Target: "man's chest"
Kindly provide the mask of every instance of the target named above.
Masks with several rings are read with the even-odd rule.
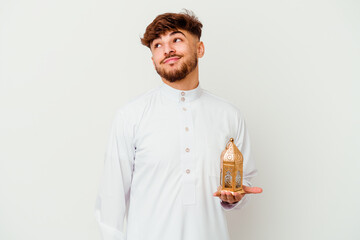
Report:
[[[159,109],[154,109],[143,116],[138,128],[136,135],[136,150],[135,163],[138,169],[169,169],[172,171],[186,171],[189,169],[202,169],[212,175],[217,173],[220,155],[230,137],[235,138],[236,131],[234,121],[236,119],[230,119],[222,114],[216,109],[190,105],[184,105],[176,107]]]

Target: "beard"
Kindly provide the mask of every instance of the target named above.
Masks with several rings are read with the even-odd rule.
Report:
[[[196,68],[197,64],[198,64],[197,53],[195,52],[191,58],[187,61],[181,64],[180,68],[168,71],[165,70],[165,69],[158,66],[154,66],[157,72],[161,77],[170,82],[175,82],[183,79]],[[171,55],[166,58],[177,56],[179,55]]]

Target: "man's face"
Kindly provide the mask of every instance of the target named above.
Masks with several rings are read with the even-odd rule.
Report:
[[[179,80],[183,79],[197,67],[198,57],[202,57],[203,53],[203,43],[198,41],[197,37],[185,30],[174,30],[165,33],[151,43],[150,47],[152,54],[152,59],[156,70],[159,75],[163,78],[171,82],[179,81]]]

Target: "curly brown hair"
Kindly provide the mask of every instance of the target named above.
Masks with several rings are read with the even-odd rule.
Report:
[[[154,19],[152,23],[148,25],[144,34],[143,38],[141,38],[141,43],[149,48],[153,40],[160,37],[163,34],[169,31],[176,30],[181,30],[179,29],[185,30],[191,33],[200,39],[202,30],[202,24],[194,14],[194,13],[186,9],[185,12],[177,13],[166,13],[159,15]]]

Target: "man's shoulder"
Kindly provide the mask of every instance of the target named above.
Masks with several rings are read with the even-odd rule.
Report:
[[[120,107],[117,110],[118,113],[125,115],[135,114],[138,111],[140,111],[150,102],[151,98],[152,98],[158,94],[159,94],[160,87],[159,86],[151,89],[138,95],[127,101]]]

